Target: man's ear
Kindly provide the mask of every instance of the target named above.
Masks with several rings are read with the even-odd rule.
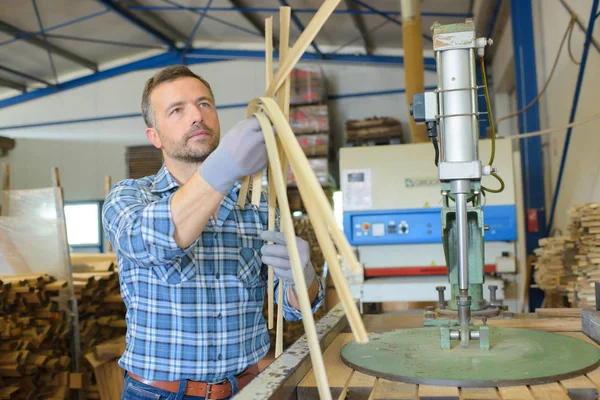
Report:
[[[146,129],[146,135],[147,137],[154,146],[159,149],[162,148],[162,142],[158,133],[156,129],[152,127],[150,127]]]

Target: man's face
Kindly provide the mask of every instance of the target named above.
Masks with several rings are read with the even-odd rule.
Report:
[[[165,156],[174,160],[187,163],[201,163],[218,146],[220,134],[220,125],[214,102],[207,87],[200,80],[190,77],[184,77],[171,82],[166,82],[155,87],[150,97],[150,103],[154,112],[155,128],[148,128],[146,132],[148,137],[157,148],[162,148]]]

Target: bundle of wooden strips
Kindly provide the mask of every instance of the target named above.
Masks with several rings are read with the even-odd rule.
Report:
[[[576,243],[577,251],[573,265],[573,274],[578,276],[574,286],[569,294],[576,306],[582,308],[591,307],[595,307],[595,283],[600,281],[600,203],[591,203],[572,207],[569,211],[571,219],[571,223],[569,227],[569,231]]]
[[[341,0],[326,0],[322,5],[292,48],[288,50],[289,28],[289,9],[282,8],[282,29],[279,42],[283,41],[279,67],[274,77],[270,79],[270,70],[272,51],[269,45],[272,32],[268,32],[269,19],[266,24],[267,32],[267,88],[265,96],[252,100],[247,109],[247,117],[255,116],[260,123],[265,139],[269,161],[269,209],[274,211],[269,215],[269,228],[275,227],[272,221],[274,216],[275,202],[274,191],[281,215],[281,230],[284,234],[287,242],[295,284],[313,367],[317,379],[319,394],[322,399],[330,399],[331,397],[308,294],[295,238],[295,234],[287,196],[285,173],[288,161],[296,179],[298,188],[304,202],[321,248],[328,263],[333,280],[339,294],[356,341],[365,344],[368,340],[363,323],[351,295],[337,256],[336,245],[351,269],[360,271],[358,262],[345,237],[337,225],[329,203],[317,179],[308,165],[308,161],[289,124],[289,74],[317,33]],[[252,202],[257,205],[260,201],[262,173],[251,178],[253,183]],[[250,178],[246,178],[239,196],[241,206],[246,200]],[[276,138],[273,132],[273,125],[278,133]],[[278,104],[272,97],[277,93]],[[272,290],[271,281],[268,290]],[[277,337],[281,337],[279,328]],[[276,349],[276,356],[281,352]],[[268,301],[272,301],[271,294]]]
[[[58,281],[52,277],[42,274],[13,276],[0,276],[0,398],[51,399],[66,399],[69,393],[69,380],[71,367],[70,324],[68,313],[61,311],[59,304],[68,298],[67,281]]]
[[[574,279],[567,265],[569,254],[575,253],[575,242],[568,236],[557,236],[548,238],[540,239],[539,242],[540,247],[534,250],[537,257],[534,268],[534,277],[538,287],[547,293],[551,292],[564,294],[568,289],[569,285]]]

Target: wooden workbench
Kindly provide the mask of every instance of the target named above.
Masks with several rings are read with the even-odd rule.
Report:
[[[437,400],[514,399],[597,399],[600,386],[600,368],[582,376],[551,384],[494,388],[462,388],[446,386],[415,385],[379,379],[352,370],[341,361],[340,349],[353,338],[342,310],[338,305],[316,325],[323,351],[328,380],[334,399],[338,399],[344,390],[347,399],[433,399]],[[318,395],[315,378],[310,365],[310,359],[305,341],[302,337],[239,394],[235,399],[285,399],[296,393],[298,400],[311,399],[318,399]],[[581,317],[568,310],[555,314],[547,312],[543,314],[517,314],[511,319],[487,320],[488,325],[508,327],[537,329],[571,336],[593,343],[582,331]],[[382,332],[394,329],[423,327],[423,319],[421,314],[404,314],[398,315],[382,314],[380,315],[364,315],[363,320],[368,333]]]

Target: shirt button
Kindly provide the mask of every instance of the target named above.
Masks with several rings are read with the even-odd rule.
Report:
[[[222,315],[220,312],[217,316],[218,319],[222,319]]]
[[[218,356],[218,360],[222,360],[222,356],[220,353]]]
[[[217,278],[215,279],[220,279],[220,273],[216,273],[215,277]]]

